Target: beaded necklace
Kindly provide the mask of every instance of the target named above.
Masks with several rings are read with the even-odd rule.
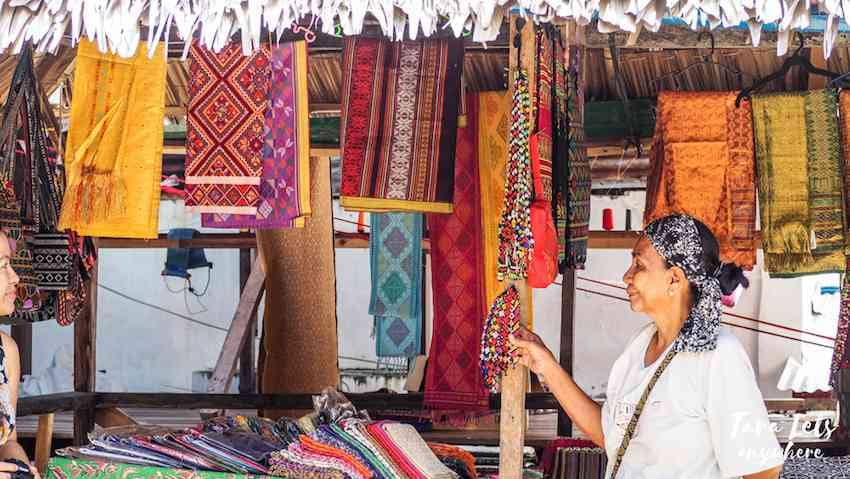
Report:
[[[531,228],[530,211],[533,189],[529,146],[531,105],[528,78],[524,70],[518,70],[515,81],[512,110],[512,124],[510,130],[510,155],[506,169],[505,198],[499,222],[499,253],[497,275],[499,282],[507,277],[514,280],[526,278],[528,264],[534,244]]]
[[[520,300],[519,293],[515,286],[511,286],[496,298],[488,314],[481,339],[481,371],[487,387],[493,392],[498,392],[501,376],[518,363],[518,350],[509,343],[508,337],[518,331],[520,318]]]

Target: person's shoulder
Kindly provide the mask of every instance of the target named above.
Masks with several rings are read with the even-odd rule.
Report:
[[[0,331],[0,340],[2,340],[2,349],[7,353],[13,352],[11,353],[17,354],[18,346],[16,342],[13,337],[8,334],[4,332]]]

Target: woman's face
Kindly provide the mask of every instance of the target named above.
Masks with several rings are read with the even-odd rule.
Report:
[[[626,285],[632,311],[650,314],[663,308],[673,300],[672,290],[673,278],[672,268],[667,268],[664,258],[654,249],[651,243],[645,236],[641,236],[633,248],[631,265],[624,275],[623,280]]]
[[[12,249],[10,239],[4,234],[0,233],[0,291],[2,291],[2,298],[0,301],[0,315],[5,316],[13,313],[15,309],[16,289],[19,282],[19,278],[11,266]]]

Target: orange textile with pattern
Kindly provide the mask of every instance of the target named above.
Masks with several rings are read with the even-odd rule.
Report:
[[[676,212],[691,215],[709,227],[719,240],[721,261],[733,262],[746,269],[751,269],[756,262],[755,239],[756,202],[752,116],[749,102],[743,102],[739,108],[735,106],[736,92],[661,92],[658,96],[656,125],[651,154],[651,171],[648,179],[644,224]]]

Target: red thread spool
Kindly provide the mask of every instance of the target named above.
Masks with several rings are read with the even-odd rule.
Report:
[[[613,209],[609,208],[603,209],[602,226],[604,230],[609,231],[614,229]]]

